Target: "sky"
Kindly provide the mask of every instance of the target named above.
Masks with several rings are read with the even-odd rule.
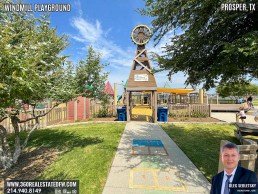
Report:
[[[132,41],[130,37],[131,32],[136,25],[144,24],[150,27],[152,18],[146,16],[142,16],[137,10],[143,8],[145,4],[143,0],[60,0],[23,0],[24,3],[36,4],[53,4],[57,3],[64,4],[71,4],[71,12],[52,12],[50,15],[50,22],[52,27],[56,28],[58,35],[68,35],[69,46],[64,50],[62,54],[67,55],[69,60],[76,64],[81,60],[85,59],[87,54],[87,49],[90,45],[101,54],[102,62],[109,65],[105,66],[105,71],[110,73],[108,79],[112,86],[116,83],[118,83],[118,93],[121,94],[123,90],[123,86],[119,84],[125,83],[129,76],[129,75],[137,47]],[[155,74],[155,76],[158,87],[186,88],[185,83],[186,77],[183,72],[172,75],[172,79],[170,82],[167,76],[168,72],[160,72]],[[174,32],[170,32],[163,37],[158,45],[154,47],[153,37],[146,46],[149,58],[151,52],[162,54],[164,45],[169,42]],[[215,89],[211,89],[208,93],[215,93]],[[151,63],[152,67],[157,68],[157,64]],[[178,30],[174,33],[182,33],[182,30]],[[35,12],[36,16],[43,12]]]
[[[105,68],[105,71],[110,73],[108,79],[113,87],[113,83],[125,83],[128,78],[135,54],[136,50],[136,46],[132,41],[130,37],[131,32],[136,25],[143,24],[151,27],[151,17],[143,16],[136,10],[144,7],[144,0],[65,0],[23,0],[23,3],[37,4],[44,3],[60,3],[64,4],[69,3],[71,6],[71,12],[52,12],[50,15],[50,20],[51,26],[56,28],[58,34],[62,35],[66,34],[68,37],[69,45],[62,54],[68,55],[70,60],[75,64],[79,61],[86,58],[88,45],[92,45],[95,50],[101,53],[103,63],[108,64]],[[155,76],[158,87],[169,86],[175,88],[184,88],[185,77],[183,73],[179,73],[173,76],[172,81],[168,81],[167,72],[161,72],[154,75]],[[160,44],[155,47],[154,48],[153,37],[146,46],[149,58],[150,56],[150,52],[162,53],[162,49],[169,40],[172,34],[168,34],[161,40]],[[118,87],[119,92],[122,92],[124,86],[120,85]],[[42,13],[40,12],[35,12],[36,16]],[[151,63],[152,67],[157,67],[157,65]]]

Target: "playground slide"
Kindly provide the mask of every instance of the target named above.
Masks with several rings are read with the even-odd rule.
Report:
[[[117,103],[122,103],[119,101],[123,99],[121,98],[124,96],[120,95],[118,96],[117,97]]]
[[[119,95],[117,99],[119,99],[117,101],[121,100],[122,96],[121,94],[120,97]]]

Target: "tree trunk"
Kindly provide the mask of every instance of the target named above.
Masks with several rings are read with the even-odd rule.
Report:
[[[34,130],[38,129],[39,125],[39,119],[37,116],[35,119],[36,123],[33,127],[32,130],[31,128],[22,146],[21,145],[21,149],[24,149],[27,145],[29,139],[33,131],[36,131]]]
[[[20,155],[21,155],[21,146],[20,141],[19,128],[18,121],[19,123],[19,118],[15,115],[16,116],[11,116],[11,120],[15,133],[15,150],[13,156],[13,163],[16,164]]]
[[[52,111],[54,107],[58,106],[58,104],[54,105],[50,110],[43,114],[35,116],[34,111],[33,112],[33,117],[21,121],[18,117],[18,113],[17,111],[10,116],[11,121],[14,131],[15,135],[15,139],[14,152],[13,154],[7,142],[7,131],[1,124],[0,127],[0,168],[2,165],[4,169],[8,169],[9,168],[14,164],[16,164],[21,154],[23,149],[25,148],[30,137],[33,131],[35,131],[39,126],[39,118],[45,116],[51,111]],[[33,127],[29,132],[23,144],[24,145],[21,145],[20,134],[20,130],[19,123],[24,123],[29,121],[35,119],[36,123]]]
[[[11,167],[13,163],[12,157],[11,155],[11,151],[7,142],[7,131],[1,124],[0,127],[0,166],[1,166],[5,169],[7,169]]]

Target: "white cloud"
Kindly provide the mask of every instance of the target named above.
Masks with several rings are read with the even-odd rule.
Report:
[[[111,64],[114,64],[118,67],[125,66],[123,67],[128,67],[128,69],[131,69],[129,67],[131,67],[133,62],[133,59],[124,59],[120,58],[118,59],[112,58],[110,61]]]
[[[112,30],[111,28],[107,29],[103,29],[100,21],[91,22],[82,17],[82,13],[81,15],[72,19],[71,24],[78,32],[78,33],[71,36],[74,40],[85,44],[85,46],[81,49],[86,50],[88,45],[93,45],[94,49],[102,54],[102,58],[104,62],[109,64],[111,70],[113,71],[110,73],[109,80],[112,82],[117,82],[117,80],[124,81],[128,78],[130,72],[130,68],[133,62],[136,47],[132,45],[131,47],[123,48],[113,41],[108,39],[108,35]],[[159,54],[163,54],[164,49],[161,49],[170,41],[171,35],[173,35],[171,31],[170,33],[166,34],[160,42],[155,48],[154,46],[154,42],[150,41],[146,46],[148,52],[149,57],[151,51]],[[156,80],[159,87],[163,87],[168,80],[167,72],[163,72],[158,74],[155,74]],[[177,79],[172,78],[172,82],[170,85],[174,87],[184,87],[185,78],[182,74],[176,76]],[[151,62],[152,67],[156,65]]]
[[[92,24],[88,22],[81,17],[77,17],[72,20],[72,26],[76,28],[79,32],[79,34],[80,36],[77,35],[71,38],[73,38],[76,40],[81,39],[79,40],[83,40],[86,42],[90,43],[94,43],[100,39],[103,33],[101,27],[100,22],[97,20],[95,24]]]
[[[97,19],[96,22],[92,23],[81,17],[76,17],[72,19],[71,24],[74,28],[78,30],[78,34],[74,35],[71,35],[72,38],[77,41],[85,44],[85,47],[81,49],[85,50],[88,45],[92,45],[96,51],[100,52],[102,56],[102,59],[107,62],[112,66],[116,67],[117,66],[131,66],[131,63],[130,63],[133,59],[134,53],[131,48],[124,49],[122,48],[112,41],[108,39],[108,35],[111,30],[111,28],[105,31],[102,28],[101,24]]]
[[[112,28],[110,28],[105,32],[104,37],[108,37],[109,34],[112,30]]]
[[[82,38],[77,36],[72,36],[72,38],[79,42],[85,43],[85,39]]]

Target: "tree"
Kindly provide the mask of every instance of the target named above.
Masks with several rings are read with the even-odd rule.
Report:
[[[104,91],[105,87],[105,83],[107,79],[108,75],[108,73],[101,73],[106,65],[102,64],[101,63],[101,57],[99,53],[95,52],[92,46],[89,46],[87,56],[85,60],[81,60],[77,66],[76,77],[77,84],[79,87],[79,92],[84,95],[83,96],[101,100],[102,98],[106,98],[105,95],[106,95]]]
[[[34,110],[37,102],[42,101],[47,98],[57,99],[60,94],[58,93],[62,87],[62,92],[66,93],[65,89],[69,88],[69,86],[63,86],[58,80],[66,77],[65,71],[62,67],[65,57],[59,54],[66,46],[66,37],[62,36],[60,37],[56,35],[56,30],[51,28],[46,16],[39,18],[32,17],[20,12],[15,13],[5,12],[0,12],[0,86],[0,107],[1,111],[0,122],[9,117],[13,126],[15,134],[15,146],[13,154],[8,145],[7,138],[7,130],[0,124],[0,161],[4,168],[9,168],[12,164],[17,162],[22,150],[26,145],[30,134],[38,127],[40,117],[45,115],[35,115]],[[19,124],[33,119],[36,120],[36,124],[31,130],[26,140],[21,145]],[[20,120],[18,116],[23,109],[25,104],[33,106],[32,116],[30,119]]]
[[[107,79],[108,75],[108,73],[101,73],[106,65],[101,63],[101,57],[99,53],[95,52],[92,46],[89,46],[87,55],[86,59],[79,61],[79,64],[77,65],[76,78],[79,91],[82,95],[82,96],[100,100],[101,102],[102,107],[98,116],[104,117],[108,115],[108,109],[107,105],[109,104],[109,98],[108,94],[105,93],[105,83]]]
[[[216,89],[218,94],[222,97],[230,97],[234,99],[240,98],[245,96],[254,95],[258,95],[258,87],[257,85],[248,83],[249,84],[245,84],[238,82],[240,83],[229,83],[231,82],[222,85],[219,85]]]
[[[92,66],[97,65],[94,60],[81,65],[75,72],[71,63],[66,62],[66,56],[59,54],[67,47],[67,40],[65,36],[58,36],[55,29],[50,27],[50,22],[47,16],[43,16],[39,18],[19,12],[0,12],[0,105],[0,123],[3,121],[9,117],[13,126],[15,135],[15,140],[14,149],[11,149],[7,140],[7,130],[0,124],[0,165],[6,169],[9,168],[18,161],[18,159],[26,145],[32,132],[38,128],[39,124],[39,118],[45,116],[55,107],[61,103],[66,102],[78,96],[87,93],[87,96],[97,96],[96,91],[100,91],[102,87],[102,83],[99,85],[92,83],[94,87],[94,91],[80,90],[79,79],[86,80],[93,77],[97,80],[101,74],[102,69],[97,66],[95,70]],[[55,103],[53,107],[45,113],[37,115],[35,112],[36,105],[47,99],[52,99]],[[20,135],[21,129],[19,125],[31,120],[35,120],[35,125],[29,129],[25,140],[21,143]],[[23,112],[31,115],[31,117],[23,120],[19,118],[19,114]],[[30,105],[30,112],[24,108],[25,105]]]
[[[101,99],[101,107],[98,113],[97,114],[98,117],[105,117],[110,116],[109,113],[108,106],[110,103],[110,96],[108,94],[104,94],[102,98]]]
[[[188,76],[185,84],[196,86],[203,82],[205,90],[216,86],[217,83],[236,82],[239,80],[244,80],[248,77],[254,78],[258,78],[258,70],[257,66],[258,56],[258,11],[223,11],[220,9],[221,5],[225,1],[219,0],[189,1],[171,0],[145,0],[146,4],[146,9],[140,10],[141,14],[153,17],[152,24],[155,35],[154,40],[158,43],[165,35],[174,30],[179,29],[183,30],[181,35],[171,36],[171,40],[165,47],[166,50],[164,55],[156,55],[156,59],[160,65],[161,70],[169,70],[169,76],[180,71],[185,72]],[[249,3],[258,3],[254,0]]]

